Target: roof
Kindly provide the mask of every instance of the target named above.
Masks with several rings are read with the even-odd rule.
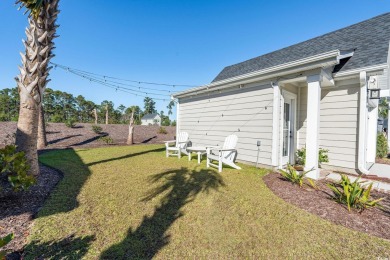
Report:
[[[390,13],[386,13],[370,19],[323,35],[273,52],[230,66],[225,67],[217,76],[213,81],[214,82],[234,77],[294,61],[334,50],[350,50],[355,49],[354,55],[346,62],[342,68],[338,68],[338,71],[344,71],[387,63],[390,35]]]
[[[142,117],[141,120],[155,119],[157,116],[160,116],[156,113],[152,113],[154,114],[147,114]]]

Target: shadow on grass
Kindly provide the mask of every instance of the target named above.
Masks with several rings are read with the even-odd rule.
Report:
[[[148,150],[136,153],[131,153],[123,156],[112,158],[106,159],[99,161],[93,162],[86,165],[89,166],[90,166],[103,163],[114,161],[118,160],[125,159],[133,157],[138,156],[149,153],[154,152],[160,152],[165,151],[165,148],[156,148],[158,149]]]
[[[148,201],[159,195],[165,194],[161,200],[161,204],[156,207],[152,216],[145,216],[139,226],[135,229],[130,228],[126,238],[121,242],[112,246],[102,253],[101,258],[104,259],[152,259],[158,252],[161,249],[169,243],[170,237],[167,231],[174,222],[179,218],[183,216],[182,207],[194,200],[199,193],[215,190],[224,185],[221,175],[215,171],[206,169],[192,171],[184,167],[176,170],[171,170],[155,175],[150,178],[150,183],[161,182],[161,185],[147,193],[143,201]]]
[[[63,174],[63,178],[59,183],[45,205],[39,213],[37,217],[42,217],[60,213],[68,212],[78,207],[79,203],[77,197],[84,184],[88,179],[91,173],[88,167],[94,165],[133,157],[154,152],[160,152],[164,150],[163,148],[156,148],[158,149],[147,150],[136,153],[130,153],[124,156],[106,159],[86,164],[82,160],[76,152],[72,149],[57,150],[43,154],[40,158],[40,161],[47,166],[52,167],[58,170]]]
[[[33,242],[29,244],[25,247],[24,254],[25,255],[24,259],[80,259],[87,253],[91,243],[95,240],[95,236],[75,237],[73,235],[59,241],[55,241],[43,243],[39,243]]]

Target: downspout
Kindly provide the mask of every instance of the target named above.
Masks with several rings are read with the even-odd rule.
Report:
[[[359,116],[359,132],[358,141],[359,139],[358,148],[358,169],[361,174],[369,174],[369,172],[366,168],[366,150],[367,120],[367,76],[365,71],[360,72],[360,93]]]

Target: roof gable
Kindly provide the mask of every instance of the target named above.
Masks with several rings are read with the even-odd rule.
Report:
[[[233,65],[225,67],[217,76],[213,81],[214,82],[238,76],[290,62],[316,55],[337,49],[340,50],[355,50],[353,57],[350,58],[339,71],[344,71],[361,68],[369,66],[387,63],[390,35],[390,12],[344,28],[276,51]]]
[[[147,114],[142,117],[141,120],[156,119],[154,118],[158,117],[160,116],[156,113],[152,113],[154,114]]]

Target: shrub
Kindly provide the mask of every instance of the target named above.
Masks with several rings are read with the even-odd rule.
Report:
[[[302,148],[297,150],[296,153],[296,158],[297,156],[296,163],[299,165],[305,165],[306,157],[306,148],[304,147]],[[319,148],[319,156],[318,163],[320,167],[321,165],[321,163],[329,162],[328,154],[329,150],[321,148]]]
[[[67,121],[66,119],[65,125],[70,128],[74,128],[76,124],[76,120],[74,119],[68,119]]]
[[[171,122],[171,126],[176,126],[177,125],[176,120],[175,120]]]
[[[293,167],[289,164],[287,164],[287,170],[279,170],[284,179],[294,184],[298,184],[301,188],[305,182],[304,182],[306,174],[313,170],[314,169],[300,173]],[[315,183],[312,179],[308,178],[306,178],[311,187],[316,188],[316,184]]]
[[[112,144],[114,143],[113,139],[109,136],[103,136],[98,139],[98,140],[107,144]]]
[[[14,233],[13,235],[12,233],[4,237],[0,237],[0,248],[5,246],[6,245],[11,241],[12,241],[14,237]],[[0,259],[3,260],[1,259],[6,259],[6,251],[0,251]]]
[[[342,174],[341,177],[341,181],[337,184],[326,184],[332,190],[333,194],[333,199],[339,203],[347,206],[349,211],[353,208],[358,209],[360,213],[365,209],[370,207],[374,207],[380,205],[378,202],[384,199],[383,198],[372,200],[370,199],[370,195],[373,183],[370,183],[366,188],[359,182],[360,178],[358,178],[352,183],[346,175]]]
[[[387,157],[388,155],[388,142],[386,138],[383,134],[378,134],[377,139],[377,149],[376,153],[377,157],[382,158]]]
[[[302,148],[297,150],[296,153],[296,163],[299,165],[305,165],[306,157],[306,149],[307,148],[303,147]]]
[[[97,125],[92,125],[92,131],[96,133],[96,134],[100,134],[102,131],[102,127],[101,127]]]
[[[158,131],[159,134],[167,134],[167,130],[163,127],[160,127]]]
[[[0,174],[5,174],[8,176],[8,180],[12,186],[15,191],[27,190],[31,186],[36,183],[35,177],[31,175],[28,175],[28,171],[30,167],[25,156],[24,152],[16,152],[16,145],[7,145],[6,147],[0,150]]]

